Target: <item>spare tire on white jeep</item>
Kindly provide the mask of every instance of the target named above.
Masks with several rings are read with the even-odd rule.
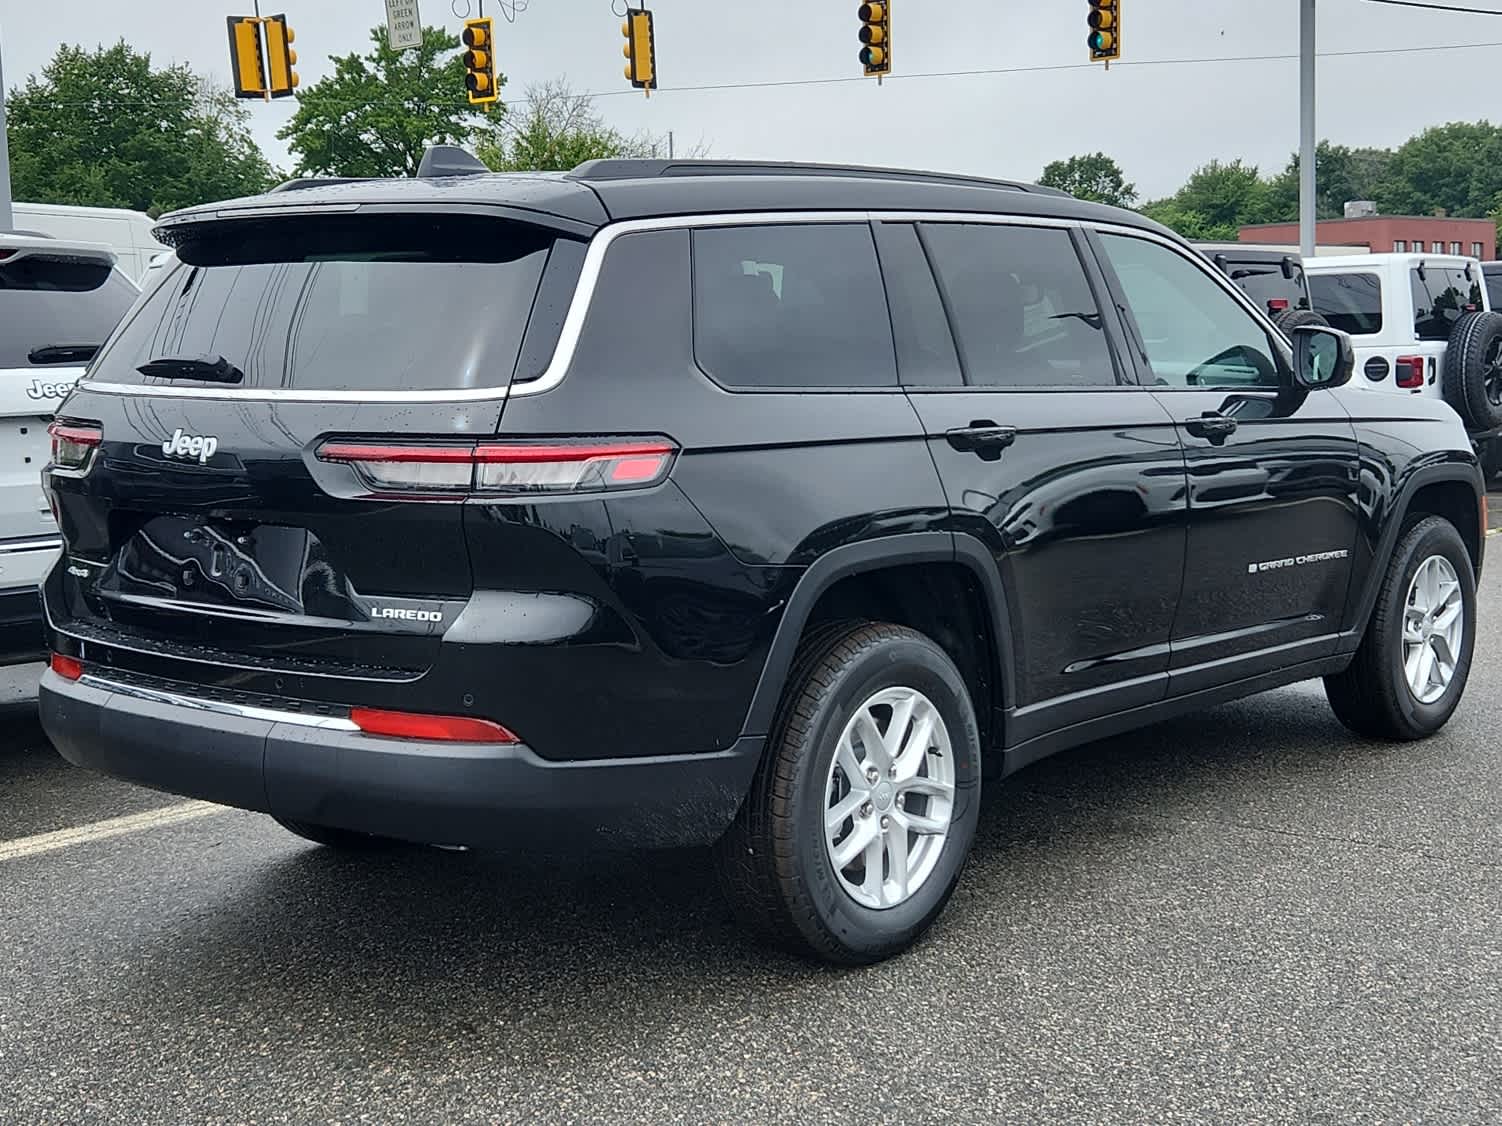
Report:
[[[1308,325],[1329,327],[1329,322],[1323,315],[1307,308],[1288,308],[1276,314],[1273,319],[1274,325],[1286,336],[1290,336],[1294,328]]]
[[[1442,389],[1445,400],[1456,410],[1472,431],[1492,431],[1502,426],[1502,313],[1478,311],[1463,316],[1457,321],[1449,337],[1445,355]]]

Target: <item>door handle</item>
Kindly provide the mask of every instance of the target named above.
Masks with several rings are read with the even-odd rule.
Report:
[[[1186,432],[1195,437],[1205,439],[1214,444],[1220,444],[1238,429],[1238,424],[1235,418],[1216,412],[1204,412],[1201,416],[1185,420],[1184,425]]]
[[[951,447],[960,452],[970,452],[995,457],[1015,443],[1017,436],[1017,427],[998,425],[987,420],[973,422],[967,427],[948,430],[945,436]]]

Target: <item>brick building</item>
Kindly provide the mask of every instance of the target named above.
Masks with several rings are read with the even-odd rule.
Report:
[[[1419,217],[1374,215],[1355,218],[1320,220],[1317,224],[1316,242],[1321,246],[1348,246],[1367,249],[1374,253],[1398,252],[1464,255],[1490,261],[1496,258],[1497,227],[1491,219],[1467,219],[1429,216]],[[1239,236],[1242,243],[1299,244],[1298,223],[1280,223],[1242,227]]]

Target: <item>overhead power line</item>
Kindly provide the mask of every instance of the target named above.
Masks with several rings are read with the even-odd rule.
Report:
[[[1376,3],[1402,7],[1481,15],[1502,16],[1502,9],[1490,8],[1483,8],[1428,2],[1424,0],[1366,0],[1366,2]]]

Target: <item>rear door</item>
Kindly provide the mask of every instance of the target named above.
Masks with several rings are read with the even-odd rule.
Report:
[[[1097,283],[1080,255],[1078,238],[1065,228],[933,222],[881,225],[881,246],[903,374],[946,491],[956,531],[985,543],[995,556],[1007,594],[1016,665],[1016,696],[1007,734],[1012,744],[1120,709],[1153,702],[1165,694],[1169,638],[1182,577],[1185,540],[1184,468],[1172,421],[1150,394],[1122,381]]]
[[[40,473],[48,458],[47,424],[55,409],[72,390],[93,350],[103,343],[138,294],[135,288],[105,258],[6,247],[0,242],[0,588],[35,587],[56,554],[59,531],[40,487]]]
[[[1323,656],[1333,648],[1346,598],[1357,531],[1358,450],[1352,422],[1335,395],[1284,391],[1284,372],[1291,361],[1287,348],[1200,260],[1156,240],[1119,233],[1101,233],[1097,242],[1139,344],[1141,377],[1177,423],[1189,474],[1189,535],[1183,588],[1173,629],[1172,693],[1182,694]]]
[[[382,683],[418,679],[436,658],[438,641],[473,590],[456,479],[467,485],[473,439],[496,432],[502,395],[518,369],[553,351],[559,318],[532,313],[545,277],[557,272],[567,293],[578,278],[581,245],[530,225],[453,214],[308,217],[204,225],[185,234],[171,272],[135,311],[66,406],[68,422],[97,429],[102,441],[86,473],[53,472],[52,480],[70,556],[48,583],[48,605],[59,628],[107,652],[112,663],[179,679],[248,686],[306,699],[325,698],[327,677],[363,678],[375,702]],[[441,447],[455,460],[413,464],[413,444]]]

